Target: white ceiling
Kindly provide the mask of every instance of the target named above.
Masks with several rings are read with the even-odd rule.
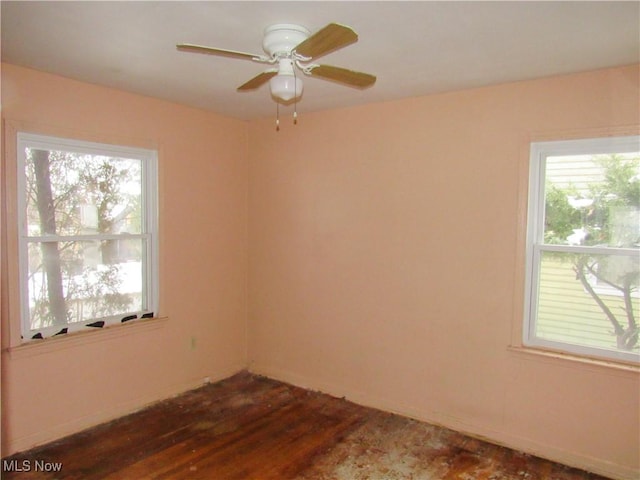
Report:
[[[75,1],[71,2],[1,2],[2,61],[193,106],[244,120],[274,115],[275,107],[266,85],[254,92],[236,92],[235,88],[265,69],[265,65],[238,59],[178,52],[175,43],[191,43],[260,54],[263,28],[273,23],[299,23],[314,32],[332,21],[351,26],[359,35],[359,42],[323,57],[320,62],[374,74],[379,78],[372,88],[361,90],[314,78],[305,78],[305,91],[297,111],[306,112],[388,100],[640,62],[640,2],[494,2],[300,1],[170,2],[166,1],[124,2]]]

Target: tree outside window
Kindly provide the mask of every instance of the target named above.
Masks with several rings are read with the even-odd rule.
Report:
[[[553,144],[547,152],[532,160],[540,163],[537,178],[540,193],[537,213],[530,218],[530,227],[535,230],[530,252],[532,278],[529,316],[526,340],[532,344],[601,356],[637,361],[640,350],[638,316],[640,309],[640,155],[636,142],[636,151],[591,154],[571,151],[572,144],[563,143],[556,153]]]
[[[23,135],[20,142],[23,206],[22,235],[24,333],[30,336],[38,332],[65,333],[68,326],[92,324],[146,312],[152,309],[153,293],[149,283],[150,255],[153,245],[153,196],[149,194],[150,185],[145,181],[151,167],[150,152],[74,142],[35,136]]]

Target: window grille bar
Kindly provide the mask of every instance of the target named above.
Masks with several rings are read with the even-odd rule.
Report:
[[[25,240],[30,243],[62,242],[76,242],[91,241],[114,240],[143,239],[149,238],[150,234],[115,234],[93,235],[84,235],[62,236],[57,235],[37,236],[31,236],[25,237]]]
[[[633,249],[633,248],[610,247],[602,246],[575,246],[563,245],[541,244],[537,244],[533,247],[540,251],[570,253],[582,254],[607,255],[634,256],[640,256],[640,248]]]

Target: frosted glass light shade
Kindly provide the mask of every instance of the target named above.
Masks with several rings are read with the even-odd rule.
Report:
[[[302,79],[291,74],[286,74],[280,73],[270,79],[270,89],[273,96],[286,102],[298,97],[302,94],[303,88],[303,83]]]

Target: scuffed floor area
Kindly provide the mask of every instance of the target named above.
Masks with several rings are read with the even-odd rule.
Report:
[[[332,450],[317,458],[314,464],[299,476],[300,480],[422,480],[449,479],[454,480],[554,480],[603,479],[601,477],[465,436],[447,429],[433,426],[410,419],[377,411],[364,424],[348,435]]]
[[[245,373],[241,373],[221,382],[209,385],[158,403],[138,412],[37,448],[2,459],[2,479],[131,480],[158,479],[181,480],[517,480],[604,480],[602,477],[497,446],[442,428],[354,404],[348,401]]]

